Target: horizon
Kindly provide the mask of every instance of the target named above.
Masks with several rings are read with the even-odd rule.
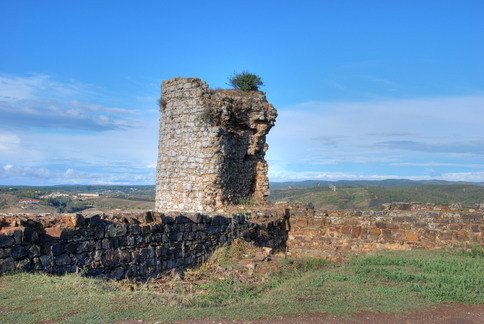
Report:
[[[467,0],[457,3],[440,3],[437,7],[434,1],[410,1],[398,4],[375,1],[362,3],[357,1],[325,2],[311,1],[301,4],[250,1],[225,5],[221,1],[204,4],[193,1],[165,4],[149,1],[137,6],[112,1],[72,3],[45,1],[40,7],[33,1],[0,4],[0,91],[0,186],[105,185],[154,185],[158,136],[158,100],[161,81],[177,76],[195,76],[207,81],[211,88],[226,87],[227,78],[237,71],[247,70],[261,76],[266,84],[262,89],[279,113],[275,126],[268,135],[269,178],[272,183],[293,181],[430,180],[475,183],[484,183],[484,133],[481,125],[484,118],[484,21],[482,17],[484,2]]]
[[[298,180],[270,181],[270,184],[288,184],[295,183],[293,184],[313,183],[323,183],[336,184],[341,182],[344,183],[349,183],[350,186],[356,183],[380,183],[392,181],[419,183],[424,183],[424,185],[432,185],[436,183],[440,185],[470,185],[483,186],[484,182],[458,181],[438,180],[434,179],[420,180],[412,180],[403,178],[397,179],[387,178],[389,179],[373,180],[314,180],[316,179]],[[1,184],[0,187],[28,187],[34,188],[37,187],[41,188],[44,187],[77,187],[75,186],[84,187],[110,187],[114,186],[125,187],[144,187],[151,186],[155,187],[156,183],[148,184],[117,184],[119,183],[111,184],[65,184],[59,183],[61,184],[37,185],[23,185]]]

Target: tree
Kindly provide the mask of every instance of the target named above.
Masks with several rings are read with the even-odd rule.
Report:
[[[229,79],[229,84],[235,89],[246,91],[258,91],[260,86],[263,86],[263,82],[260,76],[244,71],[240,73],[234,73]]]

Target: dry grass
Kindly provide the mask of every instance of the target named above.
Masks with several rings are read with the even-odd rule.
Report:
[[[383,312],[401,312],[434,304],[455,302],[471,304],[484,304],[484,249],[479,246],[465,252],[407,251],[381,253],[356,257],[343,264],[336,264],[320,259],[289,260],[282,255],[267,255],[266,251],[237,240],[232,246],[219,249],[206,264],[199,268],[187,271],[184,278],[176,275],[161,281],[153,281],[146,283],[124,282],[112,282],[72,275],[59,277],[42,274],[28,274],[22,273],[0,276],[0,314],[2,323],[29,323],[46,321],[78,323],[93,322],[113,322],[123,320],[169,321],[206,318],[217,319],[246,319],[322,312],[343,315],[366,311]]]

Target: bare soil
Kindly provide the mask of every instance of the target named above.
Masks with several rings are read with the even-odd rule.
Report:
[[[251,323],[255,324],[274,323],[282,324],[287,323],[296,324],[317,323],[340,324],[383,323],[398,323],[445,324],[480,324],[484,323],[484,305],[472,305],[450,304],[448,305],[439,305],[407,313],[396,313],[392,314],[386,313],[366,312],[358,313],[350,317],[341,317],[333,315],[323,314],[312,314],[296,316],[280,316],[252,321],[220,320],[194,320],[179,322],[185,324],[200,324],[205,323],[209,324],[242,323]]]

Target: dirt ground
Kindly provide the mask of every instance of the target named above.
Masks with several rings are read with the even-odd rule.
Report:
[[[253,321],[241,321],[225,320],[221,321],[207,320],[196,320],[176,322],[182,324],[205,324],[252,323],[256,324],[275,323],[287,323],[296,324],[317,323],[340,324],[380,323],[396,323],[447,324],[479,324],[484,323],[484,305],[470,305],[453,304],[449,305],[440,305],[408,313],[389,314],[385,313],[364,312],[356,314],[351,317],[341,317],[324,314],[316,314],[297,316],[281,316]]]

